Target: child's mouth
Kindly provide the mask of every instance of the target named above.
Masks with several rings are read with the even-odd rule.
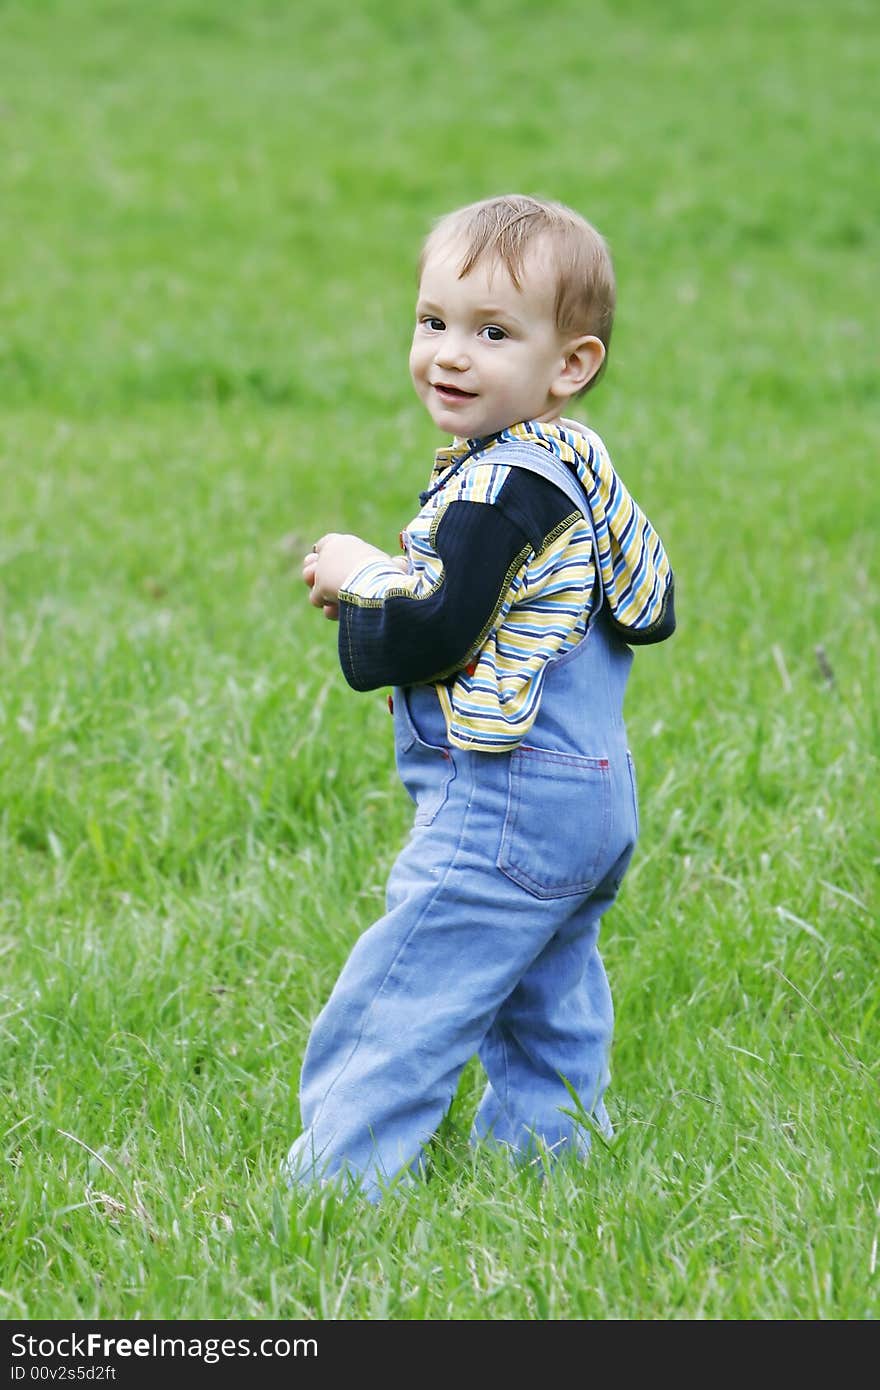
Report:
[[[454,401],[463,401],[475,398],[476,393],[465,391],[459,388],[441,384],[435,384],[433,389],[445,400]]]

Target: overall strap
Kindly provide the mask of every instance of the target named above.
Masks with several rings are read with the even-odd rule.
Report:
[[[499,464],[516,466],[545,478],[559,488],[585,517],[591,533],[596,587],[598,591],[598,599],[591,617],[591,621],[598,613],[605,598],[594,521],[586,492],[573,470],[548,450],[534,444],[505,441],[495,446],[488,456],[489,462],[496,458]]]

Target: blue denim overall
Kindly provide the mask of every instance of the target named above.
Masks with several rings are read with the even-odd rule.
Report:
[[[601,916],[614,900],[633,851],[638,831],[634,775],[621,710],[632,654],[607,622],[599,579],[596,610],[582,642],[546,667],[539,712],[525,742],[508,754],[450,748],[443,714],[433,685],[394,690],[395,753],[400,777],[416,805],[415,825],[389,876],[385,915],[359,938],[308,1041],[301,1078],[302,1132],[288,1154],[289,1181],[305,1184],[341,1174],[375,1200],[390,1179],[417,1161],[448,1107],[465,1063],[477,1052],[489,1079],[474,1121],[474,1135],[526,1155],[571,1145],[584,1154],[590,1145],[587,1129],[567,1112],[575,1108],[562,1077],[576,1090],[583,1110],[607,1134],[611,1129],[604,1103],[613,1017],[610,989],[597,945]],[[539,446],[504,445],[498,459],[542,473],[563,489],[591,521],[588,504],[573,474]]]

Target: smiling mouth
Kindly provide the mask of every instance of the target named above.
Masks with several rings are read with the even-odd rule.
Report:
[[[433,388],[443,399],[448,400],[465,401],[475,398],[476,393],[468,392],[456,387],[445,385],[441,383],[435,383]]]

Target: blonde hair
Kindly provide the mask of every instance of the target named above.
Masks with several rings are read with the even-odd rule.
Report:
[[[502,261],[517,289],[528,249],[539,241],[548,248],[556,278],[555,317],[558,330],[564,336],[589,334],[600,338],[608,354],[616,299],[615,279],[609,250],[601,234],[579,214],[564,204],[523,195],[502,195],[470,204],[439,218],[425,241],[419,263],[420,277],[429,253],[443,240],[460,240],[465,248],[458,278],[464,278],[486,254]],[[602,373],[598,372],[584,389],[588,391]]]

